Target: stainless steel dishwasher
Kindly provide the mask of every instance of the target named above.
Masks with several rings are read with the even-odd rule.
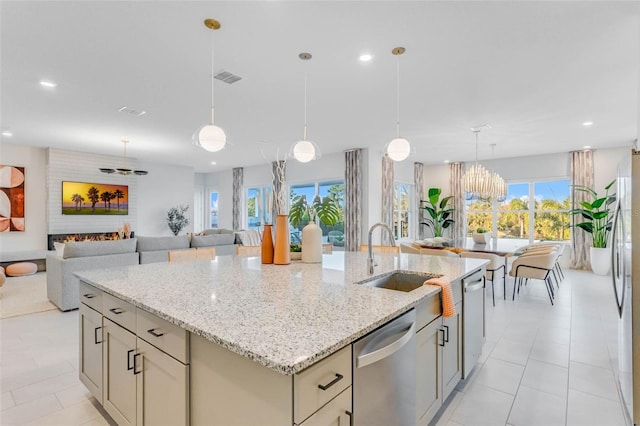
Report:
[[[462,378],[466,379],[476,364],[481,354],[485,339],[485,287],[484,270],[480,270],[462,279],[463,292],[462,296],[463,302],[463,325],[462,329],[463,335],[463,361]]]
[[[415,326],[416,314],[414,308],[408,312],[366,335],[353,344],[353,425],[415,425],[416,418],[415,397],[416,389],[415,374],[416,368],[415,363],[416,349]]]

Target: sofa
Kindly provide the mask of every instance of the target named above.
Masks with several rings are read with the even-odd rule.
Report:
[[[117,266],[124,266],[135,265],[139,263],[139,255],[136,250],[137,238],[123,240],[101,241],[69,242],[65,244],[61,253],[49,252],[46,257],[47,283],[47,295],[50,301],[63,311],[79,308],[79,279],[73,274],[80,271],[93,269],[110,268]]]
[[[180,250],[193,249],[207,247],[214,247],[217,255],[234,255],[236,252],[236,236],[233,231],[224,229],[209,229],[198,234],[188,235],[153,237],[138,236],[137,250],[140,255],[140,264],[163,262],[168,261],[168,252],[171,250]]]

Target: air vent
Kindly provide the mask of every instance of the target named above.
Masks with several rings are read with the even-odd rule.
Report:
[[[126,107],[128,106],[124,106],[120,108],[119,107],[118,112],[121,112],[136,116],[141,116],[147,113],[143,110],[137,110],[132,108]]]
[[[239,76],[229,72],[223,70],[214,75],[214,78],[222,81],[226,83],[231,84],[236,82],[242,79],[243,78]]]

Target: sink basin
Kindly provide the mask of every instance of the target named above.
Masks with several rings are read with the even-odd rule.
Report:
[[[402,272],[394,272],[392,273],[377,277],[365,281],[357,282],[359,284],[371,287],[383,288],[398,291],[409,292],[422,286],[425,281],[431,278],[439,277],[439,275],[433,274],[417,274]]]

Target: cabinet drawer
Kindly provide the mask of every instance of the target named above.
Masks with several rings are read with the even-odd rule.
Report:
[[[336,426],[353,424],[351,420],[352,410],[352,404],[351,387],[350,386],[325,406],[303,422],[301,426],[315,426],[338,425]]]
[[[187,331],[156,316],[138,308],[136,319],[136,333],[138,337],[148,342],[185,364],[189,364],[189,340]]]
[[[351,361],[352,363],[351,344],[329,357],[294,375],[294,422],[299,424],[345,389],[352,384]]]
[[[103,308],[103,315],[118,324],[132,332],[136,332],[136,310],[135,306],[129,303],[107,293],[103,293],[103,300],[102,304]]]
[[[418,331],[424,327],[442,314],[442,307],[440,294],[436,294],[428,299],[423,301],[418,305],[416,307],[416,330]]]
[[[80,297],[80,301],[86,305],[96,310],[101,313],[103,309],[102,303],[103,299],[103,292],[100,290],[81,281],[80,280],[79,287]]]

